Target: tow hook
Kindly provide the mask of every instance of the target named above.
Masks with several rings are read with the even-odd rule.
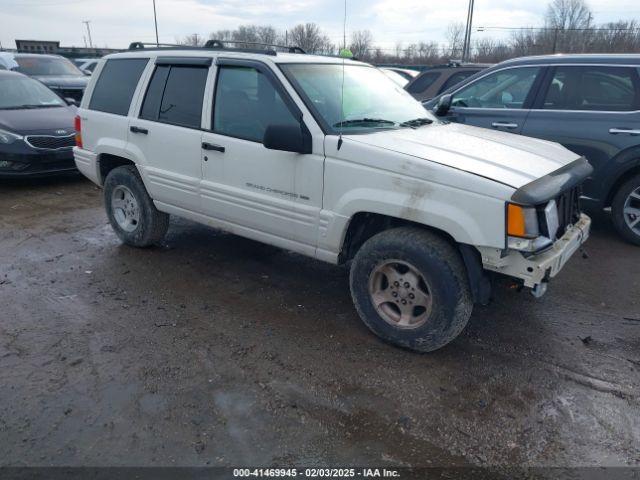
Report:
[[[532,295],[536,298],[540,298],[545,294],[547,290],[548,284],[547,282],[542,282],[540,283],[535,285],[531,290]]]

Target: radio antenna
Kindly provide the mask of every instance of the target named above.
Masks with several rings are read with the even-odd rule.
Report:
[[[343,131],[344,115],[344,94],[345,72],[345,58],[349,53],[346,46],[346,29],[347,7],[347,0],[344,0],[343,34],[343,47],[339,54],[342,58],[342,78],[341,91],[340,114],[340,123],[339,136],[337,148],[339,151],[343,142],[342,135]]]

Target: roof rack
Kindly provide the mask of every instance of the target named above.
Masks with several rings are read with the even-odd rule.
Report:
[[[271,48],[279,48],[284,49],[290,53],[296,53],[303,54],[307,53],[301,48],[296,46],[287,46],[257,42],[235,41],[208,40],[202,47],[198,46],[192,46],[175,44],[140,42],[133,42],[129,45],[128,50],[147,50],[170,49],[197,49],[220,50],[251,53],[258,53],[276,56],[277,52]],[[260,47],[272,47],[270,48],[232,48],[225,46],[227,44],[254,45]]]
[[[289,53],[293,53],[306,54],[305,50],[297,46],[289,46],[276,44],[256,42],[245,41],[225,40],[225,41],[213,39],[207,41],[203,48],[229,49],[224,44],[245,45],[253,45],[261,47],[281,48],[285,50]]]

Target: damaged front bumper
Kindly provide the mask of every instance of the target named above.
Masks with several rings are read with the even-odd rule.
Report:
[[[568,228],[564,235],[559,239],[548,249],[543,252],[526,256],[521,252],[514,250],[505,250],[481,247],[477,249],[481,252],[483,269],[495,272],[522,280],[526,287],[532,288],[535,296],[541,296],[546,289],[546,284],[550,278],[555,277],[571,257],[589,237],[591,222],[589,217],[582,214],[578,222]]]

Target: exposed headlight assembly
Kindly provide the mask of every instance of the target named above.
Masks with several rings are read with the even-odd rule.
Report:
[[[0,144],[11,144],[15,142],[23,139],[23,136],[4,130],[0,130]]]
[[[542,236],[538,210],[534,207],[523,206],[509,203],[507,206],[507,247],[511,249],[527,252],[536,252],[548,247],[553,243],[550,237]],[[555,233],[558,229],[559,225],[556,202],[552,200],[546,206],[544,212],[544,217],[546,224],[546,229],[549,233],[551,237],[555,237]]]

